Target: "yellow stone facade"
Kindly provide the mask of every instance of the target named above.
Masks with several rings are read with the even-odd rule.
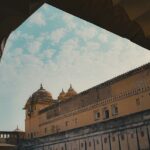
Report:
[[[26,138],[42,137],[47,135],[51,135],[55,133],[59,133],[65,131],[67,131],[81,127],[107,121],[137,113],[145,111],[150,109],[150,63],[140,67],[126,73],[103,83],[78,94],[75,91],[71,85],[69,89],[66,94],[63,90],[58,97],[58,101],[53,99],[51,93],[48,92],[42,87],[30,97],[25,106],[26,114],[25,126],[26,134]]]

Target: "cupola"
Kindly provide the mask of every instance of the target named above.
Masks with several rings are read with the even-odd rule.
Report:
[[[67,92],[65,96],[67,98],[69,98],[75,96],[77,93],[73,88],[71,84],[70,83],[70,87]]]
[[[34,104],[43,103],[47,103],[51,104],[53,101],[52,94],[44,89],[42,83],[40,87],[36,92],[35,91],[32,95],[32,97],[31,95],[27,101],[26,105],[25,106],[25,110],[27,106]]]
[[[63,89],[62,90],[58,97],[58,100],[64,100],[65,98],[66,93],[65,93]]]

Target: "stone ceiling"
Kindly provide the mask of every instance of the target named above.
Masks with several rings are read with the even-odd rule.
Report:
[[[37,10],[40,6],[46,2],[51,5],[90,22],[98,26],[116,34],[122,37],[126,38],[139,45],[149,50],[150,50],[150,0],[1,0],[0,5],[0,58],[4,49],[5,44],[10,33],[23,23],[29,16]]]

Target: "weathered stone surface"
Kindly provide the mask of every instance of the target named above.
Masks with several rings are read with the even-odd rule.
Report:
[[[147,150],[150,149],[149,141],[150,131],[150,119],[144,119],[146,115],[147,116],[150,115],[150,110],[146,111],[113,120],[112,120],[101,123],[99,123],[84,127],[75,129],[69,131],[56,134],[34,139],[28,140],[22,143],[21,148],[20,150],[24,149],[25,150],[42,150],[43,148],[47,149],[54,148],[53,150],[62,150],[63,145],[65,145],[63,150],[75,150],[70,148],[70,147],[74,148],[73,147],[77,150],[99,150],[99,148],[103,146],[103,150],[106,150],[111,148],[111,150],[126,150],[129,148],[127,147],[132,147],[132,150],[143,149]],[[80,144],[80,146],[78,146],[78,141]]]

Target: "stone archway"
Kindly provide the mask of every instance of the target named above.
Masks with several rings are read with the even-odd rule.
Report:
[[[0,25],[0,41],[1,45],[0,50],[0,56],[1,58],[4,47],[5,42],[10,33],[14,30],[20,25],[45,2],[51,5],[90,22],[99,26],[103,28],[130,40],[137,44],[150,50],[150,1],[148,0],[91,0],[71,0],[73,1],[67,0],[35,0],[37,1],[31,0],[15,0],[11,1],[7,0],[2,0],[0,3],[0,8],[1,12],[0,17],[1,24]]]

